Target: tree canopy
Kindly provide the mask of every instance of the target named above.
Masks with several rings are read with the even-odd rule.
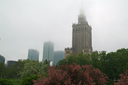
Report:
[[[66,57],[66,59],[64,59],[58,62],[57,65],[60,66],[58,65],[63,65],[67,64],[68,65],[72,63],[76,63],[76,64],[81,66],[84,65],[91,65],[95,68],[98,68],[100,71],[108,76],[110,80],[112,80],[116,79],[116,80],[120,78],[119,74],[124,73],[127,68],[128,70],[128,49],[122,48],[123,49],[119,49],[115,52],[111,52],[107,53],[106,51],[94,52],[90,53],[92,54],[87,54],[79,53],[78,55],[74,54],[72,54]]]

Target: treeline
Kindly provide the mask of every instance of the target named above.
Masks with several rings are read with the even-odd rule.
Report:
[[[21,80],[20,85],[63,85],[106,85],[128,85],[128,70],[125,69],[128,69],[128,49],[123,48],[121,49],[120,49],[115,52],[106,53],[106,51],[96,52],[90,53],[92,54],[87,54],[79,53],[78,55],[74,54],[70,54],[66,59],[60,60],[57,64],[57,66],[50,67],[49,62],[47,62],[47,60],[43,63],[38,61],[26,60],[18,60],[18,62],[10,68],[7,68],[6,64],[2,63],[0,63],[0,83],[9,80],[8,78],[17,78]],[[120,82],[114,84],[113,80],[117,80],[120,79]],[[125,74],[124,75],[120,73],[124,73],[125,71]],[[6,78],[6,80],[4,79],[2,78]],[[121,74],[120,76],[118,75]]]
[[[59,61],[57,65],[60,66],[60,65],[64,65],[68,64],[68,65],[72,63],[76,63],[76,64],[81,66],[84,65],[91,65],[95,68],[99,69],[102,73],[107,75],[109,78],[109,79],[113,81],[114,80],[116,80],[116,82],[119,78],[120,80],[120,78],[119,74],[123,73],[127,70],[125,69],[128,69],[128,49],[122,48],[123,49],[119,49],[115,52],[106,53],[106,51],[96,52],[91,53],[93,54],[87,54],[83,55],[83,53],[79,53],[78,55],[74,54],[70,54],[67,58],[66,56],[66,59],[64,59],[60,61]]]
[[[6,64],[2,63],[0,63],[0,78],[17,78],[22,79],[26,77],[26,76],[29,77],[31,75],[39,74],[43,75],[43,76],[47,74],[46,72],[48,69],[49,66],[50,68],[49,62],[47,62],[47,59],[43,64],[42,62],[30,60],[26,59],[27,60],[17,60],[19,61],[15,63],[17,64],[12,65],[12,67],[11,68],[7,68]]]

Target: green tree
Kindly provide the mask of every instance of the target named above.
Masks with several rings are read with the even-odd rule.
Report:
[[[75,63],[76,61],[76,54],[70,54],[70,55],[66,57],[66,60],[68,65],[72,63]]]
[[[50,62],[46,59],[43,64],[50,64]]]
[[[0,77],[5,77],[6,73],[7,69],[6,71],[7,68],[5,64],[1,62],[0,63]]]
[[[63,65],[67,64],[67,63],[66,59],[62,59],[64,60],[60,60],[57,64],[57,66]]]
[[[21,77],[18,75],[20,71],[23,71],[24,65],[25,63],[31,61],[27,59],[25,60],[17,60],[19,61],[15,63],[12,67],[7,69],[8,70],[7,75],[9,77],[13,77],[11,78],[17,77]]]
[[[116,80],[120,78],[118,75],[125,72],[126,69],[128,69],[128,49],[122,48],[123,49],[118,49],[116,52],[116,63],[117,61],[116,66],[117,72],[116,76]]]
[[[7,71],[7,75],[9,78],[13,78],[17,77],[17,69],[14,65],[10,68],[7,68],[8,72]]]
[[[23,70],[19,72],[19,74],[22,79],[27,76],[29,77],[30,74],[33,75],[37,74],[36,75],[38,74],[45,75],[47,70],[48,70],[49,64],[43,64],[42,62],[30,60],[24,63],[24,65]]]
[[[108,71],[105,72],[107,76],[108,76],[110,80],[114,80],[114,78],[116,78],[117,71],[118,65],[117,67],[116,54],[115,52],[111,52],[107,54],[106,61],[106,67],[104,68]]]
[[[76,56],[75,60],[74,64],[75,62],[76,64],[81,66],[84,65],[90,65],[91,63],[91,58],[90,54],[86,54],[80,53]]]
[[[106,63],[106,51],[101,51],[98,56],[99,58],[99,67],[98,67],[102,73],[105,73],[106,69],[105,71]]]
[[[121,48],[123,49],[119,49],[115,52],[111,52],[107,54],[105,58],[104,65],[106,67],[102,67],[105,69],[104,73],[108,76],[110,80],[112,80],[116,79],[116,82],[118,78],[119,79],[120,78],[119,74],[122,73],[124,73],[127,68],[128,70],[128,49]],[[100,68],[99,69],[102,71]]]
[[[91,55],[91,64],[92,64],[94,68],[99,68],[99,59],[98,52],[92,52]]]
[[[57,66],[62,65],[68,64],[68,65],[73,63],[77,63],[76,64],[81,66],[84,65],[90,65],[91,63],[91,55],[89,54],[85,54],[85,55],[82,53],[77,54],[79,55],[74,54],[70,54],[70,55],[65,58],[67,59],[60,60],[57,64]]]

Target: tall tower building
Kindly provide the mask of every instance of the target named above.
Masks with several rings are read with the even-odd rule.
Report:
[[[39,61],[39,52],[38,51],[33,49],[29,49],[28,52],[28,59],[31,60]]]
[[[83,52],[84,54],[89,53],[93,52],[92,51],[92,37],[91,30],[92,30],[91,26],[89,26],[88,22],[86,20],[86,15],[85,17],[84,12],[82,8],[80,11],[80,14],[78,16],[78,23],[77,24],[73,24],[72,27],[72,48],[68,49],[70,48],[66,48],[65,51],[65,57],[69,55],[69,53],[72,53],[73,52],[77,54]]]
[[[54,53],[54,44],[53,43],[49,41],[50,42],[45,42],[43,48],[43,62],[46,60],[50,62],[51,61],[53,61]]]
[[[72,27],[72,48],[75,53],[81,53],[79,52],[87,53],[91,53],[92,51],[92,40],[91,37],[92,39],[91,31],[91,29],[92,31],[91,26],[90,27],[87,21],[86,22],[86,17],[85,17],[83,9],[81,9],[80,14],[78,17],[78,24],[73,24]]]

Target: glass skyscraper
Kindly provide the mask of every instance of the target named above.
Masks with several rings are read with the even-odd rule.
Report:
[[[33,49],[29,49],[28,52],[28,59],[31,60],[39,61],[39,52],[38,51]]]
[[[51,61],[53,61],[54,51],[54,44],[53,43],[49,41],[50,42],[45,42],[43,48],[43,62],[46,60],[50,62]]]
[[[64,59],[64,56],[65,52],[63,51],[56,51],[54,52],[53,65],[56,65],[59,61]]]
[[[0,55],[0,62],[5,63],[5,59],[4,56]]]

